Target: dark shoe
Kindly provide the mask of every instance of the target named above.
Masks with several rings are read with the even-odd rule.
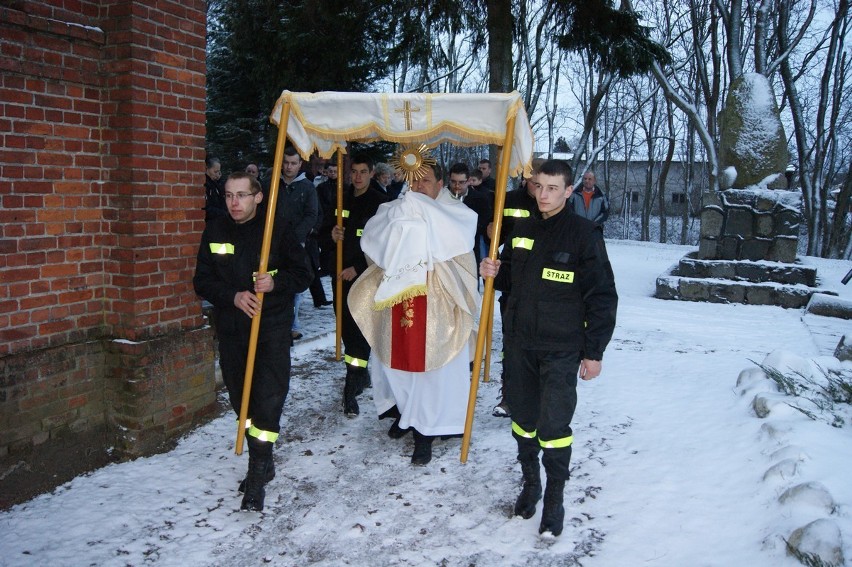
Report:
[[[265,491],[265,477],[271,456],[264,456],[262,457],[250,455],[248,473],[246,477],[244,498],[243,498],[240,509],[246,511],[262,511],[264,507]]]
[[[509,410],[508,405],[505,400],[501,400],[492,410],[492,416],[497,417],[510,417],[511,415]]]
[[[411,464],[420,466],[428,464],[431,460],[432,456],[432,443],[435,437],[425,436],[414,430],[414,441],[415,439],[414,451],[411,460]]]
[[[542,517],[539,529],[540,535],[548,531],[554,536],[558,536],[562,533],[564,518],[563,494],[565,481],[548,479],[545,490]]]
[[[540,476],[540,468],[538,458],[533,462],[522,462],[521,465],[524,481],[522,490],[516,501],[514,508],[514,515],[520,516],[524,519],[529,519],[535,515],[537,502],[542,498],[542,488]]]
[[[291,338],[294,340],[298,340],[302,338],[303,336],[303,334],[301,332],[297,331],[293,330],[295,331],[291,331]]]
[[[264,484],[268,483],[275,478],[275,468],[273,459],[269,459],[265,477],[264,478]],[[240,483],[238,489],[239,493],[245,493],[246,477]]]
[[[316,302],[314,303],[314,307],[320,309],[326,306],[332,305],[333,303],[332,301],[324,300],[325,301]]]
[[[346,416],[357,416],[360,412],[357,400],[358,390],[358,376],[351,371],[347,370],[343,396],[343,411]]]
[[[405,436],[412,429],[410,428],[403,429],[399,426],[400,418],[401,417],[397,417],[393,423],[388,431],[388,437],[395,439],[399,439]]]

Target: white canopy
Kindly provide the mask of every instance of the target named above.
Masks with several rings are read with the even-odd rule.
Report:
[[[508,121],[514,116],[515,121],[508,172],[511,176],[530,173],[534,137],[519,92],[482,94],[472,93],[434,94],[411,93],[401,94],[339,92],[295,93],[285,90],[279,98],[270,116],[271,121],[277,125],[285,102],[290,102],[290,114],[287,123],[287,134],[300,155],[306,160],[316,150],[321,157],[328,158],[339,148],[345,150],[347,141],[370,142],[383,140],[410,145],[421,144],[431,147],[443,142],[469,146],[491,144],[504,145]]]

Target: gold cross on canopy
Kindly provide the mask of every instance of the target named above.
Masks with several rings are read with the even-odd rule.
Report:
[[[405,113],[405,126],[406,130],[412,130],[411,113],[414,112],[418,112],[422,109],[418,108],[412,108],[410,101],[405,101],[402,109],[396,109],[395,112],[401,112]]]

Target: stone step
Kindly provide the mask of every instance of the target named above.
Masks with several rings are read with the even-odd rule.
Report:
[[[702,278],[723,279],[756,283],[773,282],[781,284],[798,284],[810,287],[815,287],[817,276],[816,269],[796,263],[788,263],[769,261],[731,260],[709,260],[697,259],[696,253],[690,253],[683,257],[678,264],[675,275],[693,278]]]
[[[657,278],[655,297],[662,299],[709,302],[714,303],[738,303],[756,305],[773,305],[789,308],[803,308],[814,293],[827,291],[799,284],[782,284],[774,282],[757,283],[717,278],[696,278],[673,275],[664,275]]]

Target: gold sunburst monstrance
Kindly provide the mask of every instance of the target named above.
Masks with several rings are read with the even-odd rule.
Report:
[[[414,182],[422,178],[427,174],[430,167],[436,164],[436,160],[431,155],[427,146],[422,145],[411,147],[400,147],[394,155],[388,161],[394,168],[403,172],[409,187],[413,186]]]

